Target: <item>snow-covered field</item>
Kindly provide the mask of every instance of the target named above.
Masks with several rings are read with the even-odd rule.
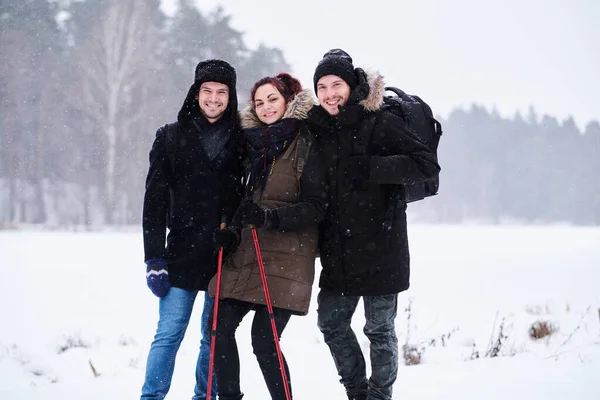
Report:
[[[412,289],[400,295],[397,328],[400,344],[410,343],[423,353],[420,366],[401,366],[394,390],[396,399],[600,399],[600,229],[557,226],[540,227],[502,226],[437,226],[411,225]],[[145,286],[141,233],[66,233],[35,231],[0,231],[0,400],[35,399],[134,399],[140,395],[147,353],[157,322],[157,300]],[[316,304],[313,300],[311,313],[305,317],[293,317],[282,338],[282,347],[289,361],[295,399],[346,399],[332,361],[316,325]],[[199,339],[199,318],[201,296],[178,358],[169,400],[191,398]],[[242,371],[242,386],[248,400],[269,398],[250,346],[248,320],[238,330]],[[535,321],[548,321],[559,330],[548,338],[534,342],[527,333]],[[365,350],[369,344],[362,334],[363,317],[359,309],[353,322]],[[498,358],[484,357],[499,337],[503,338]]]

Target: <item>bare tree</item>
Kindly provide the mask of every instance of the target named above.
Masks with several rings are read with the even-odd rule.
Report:
[[[8,182],[8,214],[5,218],[10,222],[18,222],[26,219],[27,211],[27,193],[25,187],[33,172],[29,167],[32,148],[36,145],[33,137],[36,133],[32,128],[35,123],[36,116],[32,112],[30,106],[37,93],[32,74],[27,74],[31,61],[35,56],[35,45],[31,43],[25,32],[20,32],[15,29],[8,29],[2,34],[1,49],[12,56],[5,58],[0,71],[5,81],[2,87],[2,117],[3,143],[0,155],[2,175]]]
[[[142,118],[146,104],[140,99],[147,98],[144,80],[151,75],[148,66],[153,64],[153,47],[155,43],[157,28],[152,22],[154,10],[144,0],[109,0],[105,15],[97,19],[98,24],[92,28],[92,33],[80,47],[80,54],[81,97],[73,99],[79,102],[82,110],[93,123],[104,134],[104,187],[105,219],[107,223],[120,222],[115,220],[115,209],[119,203],[119,187],[118,166],[120,137],[131,134],[138,134],[134,126]]]

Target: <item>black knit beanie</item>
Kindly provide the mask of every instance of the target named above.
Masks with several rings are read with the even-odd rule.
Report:
[[[349,85],[352,91],[358,84],[358,78],[355,72],[351,56],[341,49],[333,49],[325,53],[322,60],[319,63],[315,71],[313,80],[315,93],[317,92],[317,84],[320,78],[329,75],[335,75],[340,77]]]

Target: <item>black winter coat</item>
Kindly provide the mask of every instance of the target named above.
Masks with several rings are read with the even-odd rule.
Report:
[[[384,83],[378,74],[371,74],[368,79],[369,95],[358,103],[341,108],[337,118],[332,118],[320,105],[312,108],[309,119],[311,129],[324,157],[329,180],[329,206],[327,214],[320,227],[319,245],[322,268],[319,287],[344,295],[373,296],[397,293],[409,288],[410,268],[406,218],[406,204],[402,203],[395,209],[391,230],[386,230],[383,226],[391,199],[391,194],[397,184],[409,184],[432,177],[440,172],[435,154],[414,135],[399,116],[382,109]],[[364,118],[372,113],[376,113],[376,120],[366,151],[370,166],[370,174],[365,182],[358,182],[346,173],[350,157],[360,155],[355,153],[354,139]]]
[[[213,160],[208,157],[200,138],[209,123],[195,110],[191,115],[178,115],[179,128],[173,175],[165,144],[167,131],[166,127],[159,128],[150,153],[150,166],[146,182],[143,212],[143,235],[146,261],[153,258],[165,258],[169,265],[169,277],[172,286],[190,290],[207,290],[208,283],[216,272],[216,254],[212,242],[213,233],[222,220],[230,221],[241,199],[242,157],[242,139],[237,118],[223,118],[214,124],[219,124],[220,134],[228,134],[229,138]],[[166,248],[165,243],[168,213],[170,222]]]

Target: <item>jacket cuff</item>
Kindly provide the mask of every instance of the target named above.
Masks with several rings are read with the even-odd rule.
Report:
[[[147,260],[145,263],[147,267],[166,267],[168,264],[167,260],[163,258],[154,258]]]
[[[274,209],[266,209],[265,212],[265,222],[263,228],[266,229],[278,229],[280,224],[278,212]]]

